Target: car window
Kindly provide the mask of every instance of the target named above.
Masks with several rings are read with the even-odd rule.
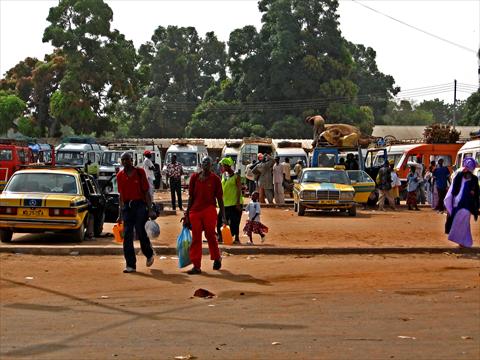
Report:
[[[56,155],[56,161],[58,164],[75,165],[83,165],[84,161],[84,156],[83,152],[76,152],[58,151]]]
[[[26,155],[24,150],[23,149],[19,149],[17,152],[18,157],[21,163],[26,163]]]
[[[171,163],[171,158],[173,154],[175,154],[177,158],[177,162],[184,166],[196,166],[197,164],[197,158],[196,153],[180,152],[171,152],[167,154],[167,163]]]
[[[331,154],[321,153],[318,156],[318,167],[333,167],[335,164],[335,154]]]
[[[367,182],[373,182],[373,181],[369,175],[365,172],[361,170],[349,170],[348,169],[347,174],[352,183]]]
[[[443,166],[445,166],[447,167],[452,165],[452,159],[450,155],[434,155],[430,156],[430,161],[435,161],[435,164],[437,164],[440,158],[444,160]]]
[[[476,153],[476,157],[475,158],[477,165],[478,168],[480,165],[480,151]]]
[[[16,173],[12,178],[5,189],[6,192],[22,192],[33,193],[37,192],[44,193],[54,193],[77,194],[79,193],[75,176],[66,174],[52,173]]]
[[[6,149],[2,149],[1,151],[0,149],[0,161],[9,161],[13,160],[13,151],[11,150]]]

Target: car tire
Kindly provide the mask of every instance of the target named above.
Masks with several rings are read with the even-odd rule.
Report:
[[[10,243],[12,240],[13,232],[9,230],[0,230],[0,241],[6,243]]]
[[[94,235],[95,237],[99,237],[102,233],[105,219],[105,213],[103,210],[100,214],[96,214],[94,218]]]
[[[352,207],[348,209],[348,215],[351,216],[356,216],[356,207],[354,204]]]
[[[298,216],[304,216],[305,214],[305,210],[306,210],[305,206],[304,206],[299,203],[298,206]]]
[[[85,238],[86,231],[85,226],[85,220],[78,229],[74,230],[72,238],[74,242],[83,242],[83,241]]]

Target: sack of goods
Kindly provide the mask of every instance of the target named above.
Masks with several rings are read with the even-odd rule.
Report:
[[[160,226],[153,220],[148,220],[145,225],[145,230],[149,238],[149,239],[153,239],[159,237],[160,233]]]

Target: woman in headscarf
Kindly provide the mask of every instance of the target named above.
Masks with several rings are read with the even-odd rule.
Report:
[[[456,175],[452,185],[449,189],[444,201],[444,205],[448,212],[445,230],[448,235],[448,239],[456,243],[461,247],[472,247],[473,243],[470,226],[470,217],[472,214],[477,222],[479,210],[479,185],[478,178],[472,173],[476,166],[476,161],[471,157],[466,157],[463,162],[463,170]]]
[[[213,269],[218,271],[221,267],[221,257],[215,232],[217,218],[216,205],[218,201],[222,222],[226,224],[223,197],[222,185],[219,177],[213,173],[212,168],[213,160],[209,157],[205,157],[201,163],[201,171],[192,175],[190,179],[189,188],[189,199],[187,208],[184,219],[184,225],[192,228],[192,242],[190,250],[190,257],[193,267],[187,273],[192,275],[201,273],[202,245],[202,232],[205,232],[205,236],[208,242],[210,256],[213,261]]]

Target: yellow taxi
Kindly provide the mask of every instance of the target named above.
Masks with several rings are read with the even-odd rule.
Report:
[[[75,241],[83,241],[85,234],[89,215],[93,217],[93,229],[96,237],[102,232],[104,219],[104,198],[92,177],[74,168],[43,168],[39,167],[17,171],[9,180],[4,190],[0,195],[0,242],[10,242],[14,232],[26,233],[43,232],[58,232],[69,233]]]
[[[306,209],[347,211],[350,216],[356,216],[355,191],[345,170],[332,168],[307,168],[303,170],[299,179],[295,181],[293,193],[294,199],[294,209],[300,217],[305,214]]]
[[[366,205],[370,196],[375,190],[376,185],[374,181],[365,171],[361,170],[346,170],[347,174],[355,191],[355,195],[354,200],[357,204],[361,204]]]

